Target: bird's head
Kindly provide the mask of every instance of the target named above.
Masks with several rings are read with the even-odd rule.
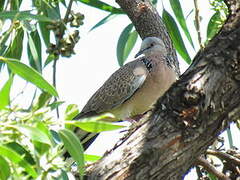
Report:
[[[148,37],[144,39],[141,45],[140,51],[135,55],[135,59],[136,58],[142,54],[144,54],[146,56],[150,56],[155,54],[159,54],[166,55],[167,53],[167,51],[165,47],[164,43],[160,38],[154,37]]]

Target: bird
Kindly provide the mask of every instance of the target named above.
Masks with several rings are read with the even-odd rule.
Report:
[[[136,59],[126,64],[113,73],[97,91],[91,97],[78,115],[73,120],[79,120],[93,116],[97,116],[106,113],[110,113],[114,115],[116,120],[124,120],[136,117],[143,114],[152,109],[157,100],[161,97],[176,80],[178,76],[174,66],[170,59],[166,48],[162,39],[158,37],[148,37],[143,40],[139,51],[135,57]],[[85,149],[93,142],[98,134],[96,133],[89,133],[77,127],[74,131],[80,139]]]

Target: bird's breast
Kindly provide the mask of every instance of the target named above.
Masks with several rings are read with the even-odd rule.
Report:
[[[139,114],[142,114],[151,109],[159,97],[161,97],[172,84],[172,83],[176,81],[176,75],[173,69],[169,67],[162,62],[160,62],[154,65],[152,70],[148,75],[143,85],[134,93],[132,97],[122,104],[114,109],[113,110],[112,112],[117,118],[122,119],[128,118]]]

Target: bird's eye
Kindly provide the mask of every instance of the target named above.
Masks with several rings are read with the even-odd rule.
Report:
[[[149,45],[152,47],[155,45],[152,43]]]

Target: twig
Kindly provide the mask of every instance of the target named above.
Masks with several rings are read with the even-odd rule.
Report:
[[[226,175],[219,171],[205,159],[200,157],[198,157],[196,161],[196,164],[199,165],[200,165],[210,173],[214,174],[218,179],[223,180],[230,180],[230,178],[226,176]]]
[[[66,13],[64,18],[63,21],[65,24],[67,22],[69,14],[70,14],[73,2],[73,0],[70,0],[69,5],[68,5]]]
[[[63,22],[65,24],[67,23],[69,14],[70,14],[73,2],[73,0],[70,0],[68,5],[66,13],[64,17]],[[56,75],[57,63],[57,59],[55,59],[53,63],[53,86],[56,87]],[[60,33],[60,37],[57,38],[57,47],[59,44],[59,40],[63,38],[64,33],[64,29],[60,30],[63,32]],[[57,106],[56,110],[57,118],[59,118],[59,110]],[[54,96],[54,102],[58,101],[57,100],[56,96],[55,98]]]
[[[201,40],[202,42],[201,38],[200,23],[200,17],[199,13],[198,0],[194,0],[195,12],[195,24],[197,32],[198,38],[198,40],[201,50],[203,47],[202,43]]]
[[[229,162],[238,166],[240,166],[240,159],[237,158],[233,156],[226,153],[212,150],[207,150],[207,151],[206,153],[210,155],[213,155],[223,160],[225,160]]]

